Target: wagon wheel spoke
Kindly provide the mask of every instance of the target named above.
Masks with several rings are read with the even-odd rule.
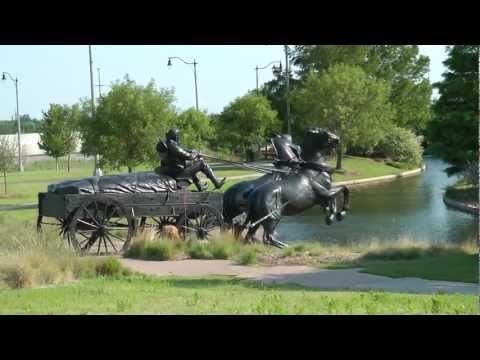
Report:
[[[118,252],[118,251],[113,242],[110,238],[111,237],[107,234],[106,233],[106,237],[109,242],[114,249],[117,254]]]
[[[92,227],[90,228],[98,229],[98,227],[101,226],[97,223],[98,226],[95,226],[95,225],[85,221],[81,219],[77,219],[77,221],[83,224]]]
[[[92,222],[95,222],[97,226],[101,226],[98,222],[96,218],[93,216],[91,214],[87,207],[83,206],[84,211],[86,212],[89,217],[90,215],[90,219],[94,221]]]

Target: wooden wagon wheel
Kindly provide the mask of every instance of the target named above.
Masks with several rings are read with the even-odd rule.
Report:
[[[142,217],[140,221],[140,230],[145,230],[152,229],[156,231],[157,233],[161,233],[163,227],[170,225],[177,226],[179,218],[178,216],[166,215],[167,216],[146,217]]]
[[[215,231],[223,229],[223,217],[219,210],[208,205],[200,205],[192,210],[188,210],[187,214],[182,214],[179,219],[177,226],[180,232],[183,236],[185,240],[207,240],[212,237]]]
[[[58,237],[66,240],[69,248],[73,245],[71,244],[69,233],[69,220],[62,218],[50,218],[46,219],[42,216],[37,216],[37,233],[39,234],[43,233],[44,228],[51,228],[55,232]]]
[[[117,201],[104,195],[94,195],[82,203],[73,213],[69,226],[69,233],[70,239],[74,247],[80,252],[85,255],[94,252],[98,255],[102,253],[102,248],[104,254],[117,253],[127,249],[134,231],[134,217]]]

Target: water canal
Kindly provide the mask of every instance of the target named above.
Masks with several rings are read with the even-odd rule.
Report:
[[[341,244],[346,244],[375,241],[397,241],[401,239],[406,239],[420,242],[439,243],[453,243],[458,244],[475,241],[478,236],[478,218],[472,215],[448,208],[444,203],[442,198],[445,188],[456,181],[457,177],[448,177],[443,171],[448,165],[444,162],[436,158],[425,156],[425,162],[428,169],[420,175],[385,183],[359,187],[351,189],[351,209],[345,220],[329,226],[325,224],[323,211],[317,207],[296,216],[284,217],[277,229],[282,240],[289,242],[311,240]]]

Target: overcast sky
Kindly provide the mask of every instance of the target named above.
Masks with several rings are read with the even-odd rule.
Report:
[[[159,87],[174,88],[177,100],[175,105],[181,110],[195,105],[195,98],[193,68],[175,60],[172,67],[167,67],[168,57],[177,56],[189,62],[197,60],[199,104],[200,108],[214,113],[219,112],[234,99],[255,88],[255,66],[263,66],[272,61],[281,60],[284,66],[284,57],[283,46],[236,45],[226,46],[213,45],[175,46],[157,45],[159,46],[93,46],[94,76],[96,85],[98,83],[97,68],[100,68],[101,83],[107,85],[118,79],[122,79],[127,74],[138,83],[145,84],[152,78]],[[19,79],[19,102],[20,112],[40,119],[42,110],[47,110],[50,103],[74,104],[80,97],[90,97],[90,80],[88,46],[4,46],[0,45],[0,72],[6,71]],[[439,81],[444,70],[445,46],[437,45],[420,45],[420,52],[431,57],[430,78],[432,82]],[[15,112],[15,88],[12,81],[0,81],[0,119],[11,119]],[[270,69],[259,72],[260,85],[273,77]],[[102,92],[108,91],[108,86],[103,86]],[[98,86],[94,92],[98,97]]]

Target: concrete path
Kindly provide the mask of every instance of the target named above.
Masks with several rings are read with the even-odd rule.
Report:
[[[192,260],[170,261],[148,261],[129,259],[121,259],[123,264],[135,271],[158,276],[192,276],[225,275],[235,276],[244,279],[260,281],[264,283],[289,284],[296,284],[320,289],[335,290],[380,290],[401,293],[434,293],[441,292],[479,295],[479,286],[474,284],[454,282],[426,280],[415,278],[392,278],[362,273],[357,269],[328,270],[305,266],[274,266],[270,267],[260,266],[240,266],[229,260]]]

